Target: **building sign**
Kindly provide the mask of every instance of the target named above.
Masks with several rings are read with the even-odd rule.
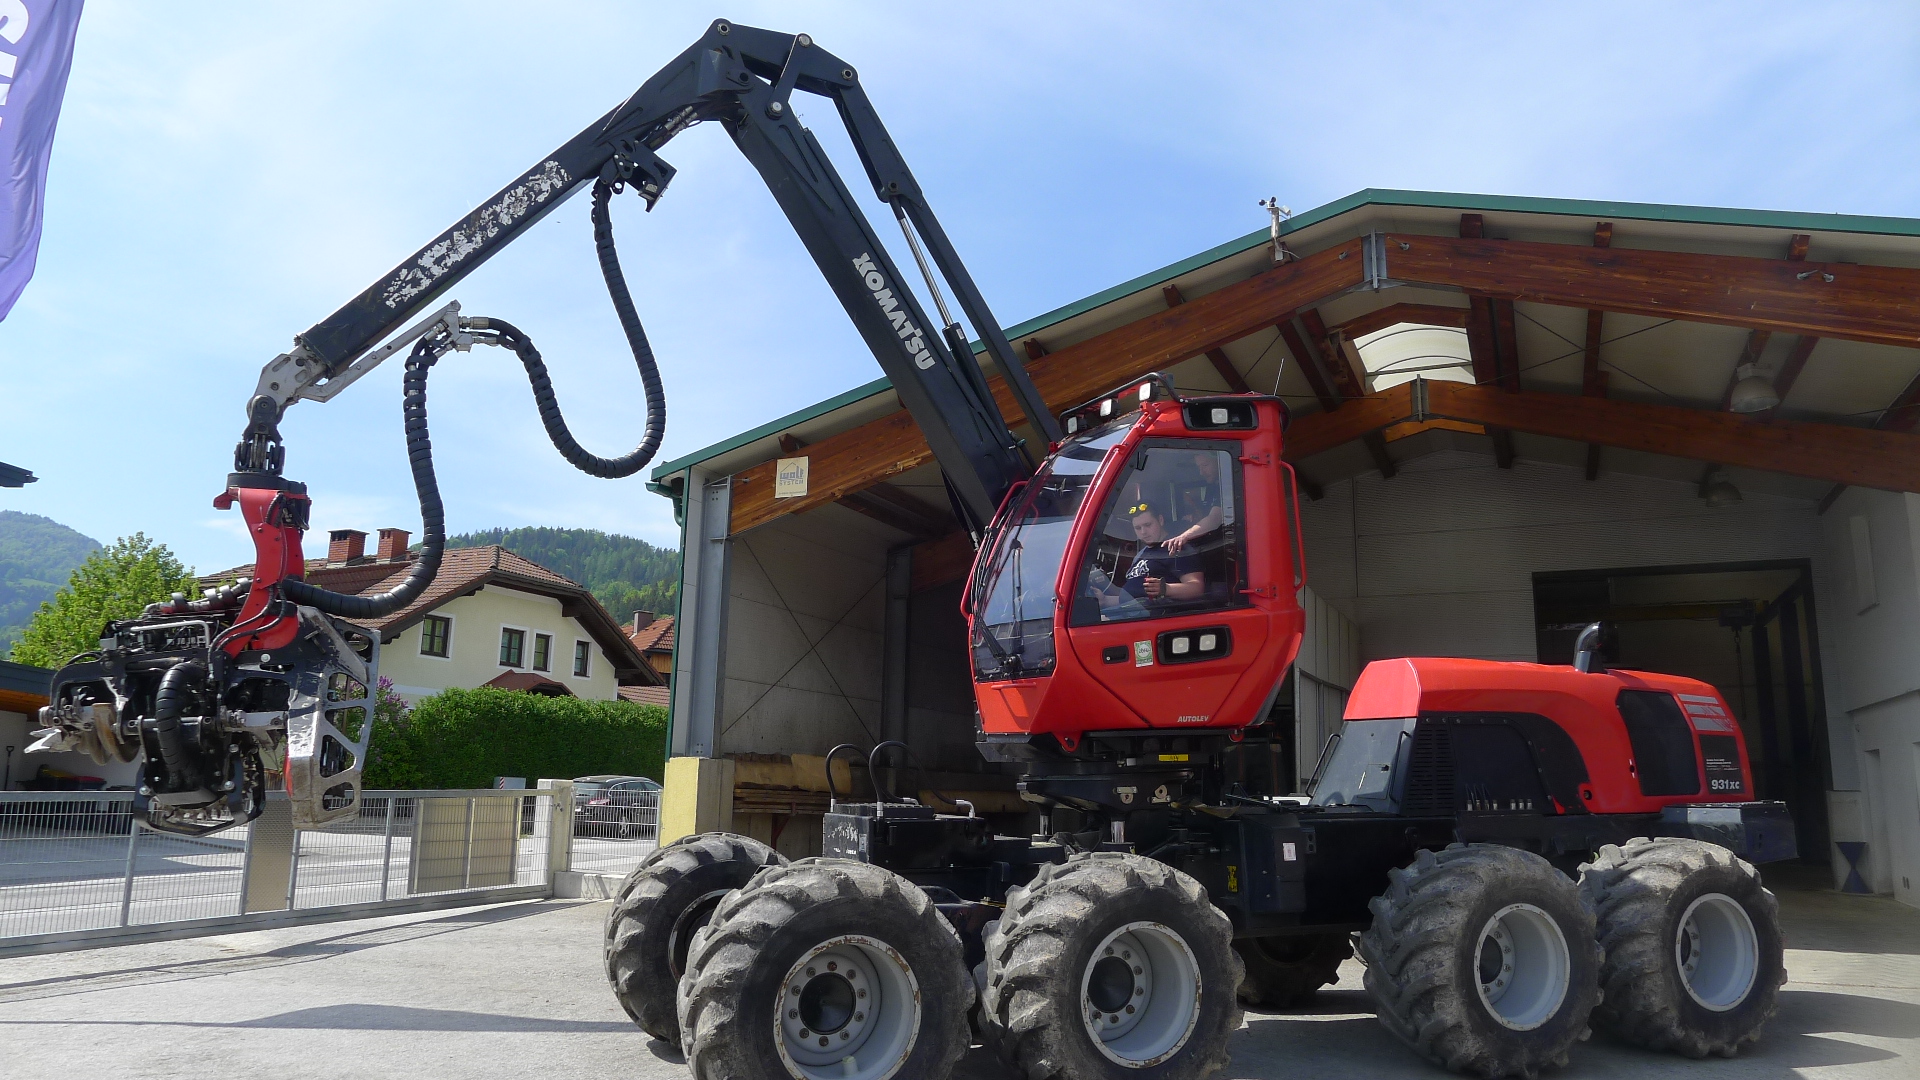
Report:
[[[789,498],[808,495],[808,476],[809,458],[799,457],[777,459],[774,492],[774,498]]]

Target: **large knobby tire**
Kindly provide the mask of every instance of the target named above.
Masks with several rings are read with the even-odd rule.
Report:
[[[1228,1064],[1227,1039],[1241,1024],[1242,1012],[1236,993],[1242,973],[1229,922],[1194,879],[1163,863],[1122,852],[1073,855],[1065,864],[1043,866],[1030,885],[1010,891],[1005,912],[989,936],[982,1016],[986,1039],[1014,1073],[1029,1080],[1115,1080],[1138,1077],[1156,1080],[1200,1080]]]
[[[761,868],[786,865],[787,860],[760,842],[734,834],[710,833],[687,836],[650,852],[623,881],[605,925],[604,966],[614,994],[629,1016],[645,1031],[673,1047],[681,1044],[676,1008],[676,991],[693,935],[705,923],[726,893],[746,885]]]
[[[1319,988],[1338,982],[1338,966],[1354,954],[1348,933],[1334,933],[1308,936],[1264,937],[1238,940],[1234,945],[1244,964],[1245,974],[1239,989],[1240,999],[1249,1006],[1273,1010],[1299,1007],[1309,1002]]]
[[[696,1080],[889,1080],[945,1080],[969,1047],[968,1014],[975,997],[958,934],[925,893],[910,882],[878,866],[839,859],[809,859],[764,872],[721,902],[708,925],[695,935],[677,1004],[689,1066]]]
[[[1757,1040],[1776,1009],[1779,987],[1786,977],[1776,901],[1753,866],[1718,845],[1678,838],[1637,838],[1622,846],[1607,845],[1581,873],[1582,897],[1597,915],[1599,941],[1606,954],[1601,976],[1606,999],[1594,1015],[1595,1026],[1630,1043],[1698,1058],[1713,1054],[1730,1057]]]
[[[1572,881],[1535,854],[1501,846],[1453,844],[1442,852],[1421,851],[1410,867],[1391,871],[1389,891],[1371,901],[1374,921],[1360,939],[1360,953],[1367,966],[1365,982],[1385,1026],[1422,1056],[1447,1068],[1487,1077],[1534,1076],[1543,1068],[1565,1066],[1572,1045],[1589,1037],[1589,1016],[1599,998],[1600,947],[1594,941],[1594,920]]]

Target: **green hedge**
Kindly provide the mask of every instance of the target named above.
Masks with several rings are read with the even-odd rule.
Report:
[[[663,707],[620,701],[599,701],[568,697],[547,697],[499,688],[451,689],[422,700],[409,709],[378,708],[365,781],[367,788],[471,788],[491,786],[495,777],[568,778],[601,772],[663,778],[668,713]]]

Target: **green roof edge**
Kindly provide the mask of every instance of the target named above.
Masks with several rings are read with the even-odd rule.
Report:
[[[1469,211],[1524,213],[1782,229],[1803,232],[1836,232],[1920,237],[1920,219],[1534,197],[1452,193],[1368,188],[1292,217],[1282,224],[1283,236],[1369,205],[1459,209]],[[1261,228],[1005,329],[1009,340],[1028,336],[1073,317],[1267,242],[1271,230]],[[883,377],[656,467],[650,476],[657,482],[678,471],[891,388],[890,379]],[[975,341],[974,352],[984,351],[980,342]]]

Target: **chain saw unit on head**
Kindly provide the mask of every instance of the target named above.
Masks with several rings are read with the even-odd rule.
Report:
[[[611,197],[631,187],[652,209],[676,171],[654,153],[697,122],[719,122],[760,173],[928,439],[944,470],[955,515],[977,537],[1010,487],[1032,473],[1032,462],[998,410],[963,328],[946,307],[935,269],[1043,437],[1058,438],[1056,426],[859,84],[854,68],[800,36],[737,26],[722,20],[618,106],[565,143],[268,362],[246,407],[247,421],[218,508],[239,508],[257,552],[252,575],[194,600],[181,595],[104,629],[98,650],[78,656],[55,674],[33,750],[75,750],[105,761],[141,762],[134,813],[152,829],[191,834],[217,830],[258,816],[271,783],[286,790],[296,827],[315,827],[356,812],[371,728],[381,634],[367,624],[415,605],[438,572],[445,542],[444,517],[435,479],[426,414],[427,377],[441,357],[482,343],[511,349],[526,368],[541,419],[556,448],[577,468],[604,479],[630,476],[651,461],[664,431],[665,401],[655,363],[620,269],[608,214]],[[645,429],[635,451],[612,460],[587,453],[568,432],[540,355],[526,334],[500,319],[464,317],[457,302],[428,310],[449,288],[587,185],[599,264],[646,390]],[[338,594],[306,582],[301,540],[312,510],[304,485],[286,478],[279,420],[294,401],[330,399],[385,359],[407,349],[403,409],[408,452],[423,521],[422,545],[398,587],[370,596]],[[896,217],[941,316],[938,334],[839,175],[792,105],[795,90],[832,100],[877,193]]]

